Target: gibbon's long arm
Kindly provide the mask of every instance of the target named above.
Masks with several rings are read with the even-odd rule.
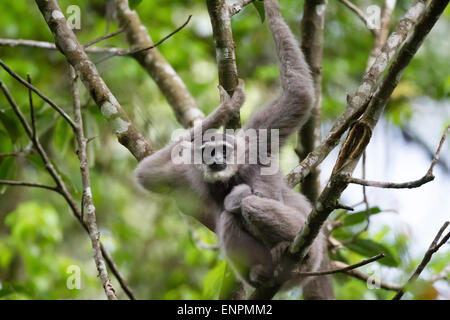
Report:
[[[244,84],[242,80],[239,80],[239,84],[234,93],[231,99],[227,92],[219,85],[220,97],[221,104],[199,124],[190,129],[186,137],[180,141],[174,142],[159,150],[153,154],[143,159],[139,164],[135,172],[138,182],[144,187],[149,190],[156,191],[160,191],[159,187],[171,186],[174,187],[187,187],[189,183],[185,178],[184,172],[186,169],[186,165],[172,163],[172,149],[183,142],[191,142],[194,138],[196,130],[200,130],[203,132],[209,129],[218,128],[226,123],[230,118],[233,113],[240,109],[245,100]]]
[[[280,146],[284,144],[286,138],[304,123],[308,116],[314,100],[314,93],[313,84],[309,68],[300,49],[298,44],[289,28],[284,21],[280,13],[278,2],[277,0],[264,0],[266,20],[273,37],[275,43],[280,65],[279,69],[281,80],[282,91],[278,98],[260,110],[255,111],[244,127],[246,129],[279,129]]]

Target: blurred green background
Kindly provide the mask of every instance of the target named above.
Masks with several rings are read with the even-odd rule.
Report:
[[[217,299],[222,283],[226,262],[218,252],[200,248],[192,237],[191,230],[205,243],[216,244],[216,236],[189,218],[189,226],[171,199],[163,195],[145,193],[136,186],[132,175],[137,161],[120,145],[86,91],[80,85],[84,119],[88,137],[96,137],[89,145],[88,152],[91,174],[93,198],[97,209],[97,220],[103,242],[139,299]],[[46,190],[0,186],[0,299],[104,299],[105,295],[96,274],[89,238],[73,216],[65,201],[57,194]],[[184,22],[189,14],[194,15],[189,25],[158,48],[179,74],[206,115],[218,105],[217,72],[209,18],[204,0],[144,0],[136,7],[141,19],[156,42]],[[353,13],[336,1],[329,1],[326,16],[322,118],[326,129],[345,107],[346,94],[355,90],[363,74],[372,42],[371,34]],[[413,101],[423,96],[447,109],[440,118],[445,124],[450,120],[449,104],[450,82],[449,68],[450,52],[448,39],[450,10],[446,12],[406,71],[388,106],[384,125],[401,130],[414,115]],[[140,131],[159,148],[168,141],[173,130],[180,127],[170,107],[148,74],[131,57],[115,57],[97,66],[103,78]],[[248,99],[242,111],[242,120],[246,120],[251,112],[277,93],[278,73],[272,41],[266,27],[252,5],[233,18],[232,22],[239,75],[245,80]],[[30,72],[33,84],[71,114],[71,99],[65,59],[58,51],[19,47],[0,47],[0,58],[23,77]],[[423,253],[411,254],[408,249],[411,240],[407,233],[395,233],[394,237],[386,236],[394,230],[387,224],[370,235],[364,231],[358,239],[336,253],[334,258],[353,263],[384,250],[389,254],[379,265],[382,271],[396,268],[391,282],[402,283],[421,259]],[[45,148],[60,171],[77,201],[81,199],[81,182],[73,135],[69,127],[47,104],[35,97],[38,134]],[[33,1],[0,1],[0,38],[15,38],[53,41],[52,35]],[[105,17],[105,2],[98,0],[59,0],[63,13],[68,6],[75,4],[81,8],[81,30],[76,33],[82,44],[118,28],[116,24]],[[13,179],[53,184],[37,154],[0,159],[0,179]],[[24,149],[31,145],[3,95],[0,99],[0,154]],[[341,299],[384,299],[392,297],[394,293],[383,290],[369,290],[365,282],[337,274],[334,278],[336,298]],[[281,0],[282,12],[295,34],[299,37],[303,0]],[[1,70],[0,75],[25,113],[29,117],[27,90]],[[343,218],[345,225],[333,235],[340,240],[348,239],[364,226],[363,214]],[[444,293],[428,282],[419,280],[419,287],[410,298],[434,298],[448,294],[448,283],[443,280]],[[443,248],[426,268],[431,275],[440,272],[450,260],[449,248]],[[71,264],[81,268],[81,289],[70,290],[66,287],[67,269]],[[297,140],[293,137],[283,153],[283,172],[289,172],[298,160],[293,150]],[[393,23],[404,14],[411,1],[399,0],[393,16]],[[128,48],[122,34],[99,44]],[[300,298],[301,289],[279,294],[278,298]],[[381,0],[353,1],[362,9],[371,4],[382,4]],[[120,298],[126,298],[113,276],[113,283]],[[383,215],[375,206],[371,213]],[[439,122],[439,132],[445,127]]]

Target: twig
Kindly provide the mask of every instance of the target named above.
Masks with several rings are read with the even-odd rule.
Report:
[[[96,43],[113,37],[123,32],[125,27],[121,27],[116,31],[99,37],[90,41],[84,45],[83,46],[83,47],[85,50]]]
[[[363,281],[366,282],[371,278],[370,276],[364,273],[359,270],[348,270],[343,272],[347,275]],[[396,284],[393,284],[382,281],[377,281],[377,283],[380,287],[381,288],[386,290],[397,291],[402,287]],[[332,266],[336,268],[344,268],[350,265],[348,265],[340,261],[332,261]]]
[[[417,280],[423,270],[430,261],[434,253],[436,253],[440,248],[443,245],[450,239],[450,231],[441,239],[443,233],[450,223],[448,220],[440,229],[424,256],[421,262],[406,283],[397,293],[392,300],[400,300],[403,295],[405,291],[413,282]]]
[[[354,211],[354,208],[350,206],[345,205],[341,203],[337,203],[335,207],[337,209],[344,209],[348,211]]]
[[[50,99],[42,93],[35,87],[31,84],[25,80],[12,70],[0,59],[0,66],[8,73],[19,82],[29,89],[33,91],[46,102],[62,116],[70,125],[74,130],[76,126],[74,122],[71,118],[62,108],[57,105]],[[31,129],[32,137],[33,135],[33,129]]]
[[[432,282],[435,282],[441,280],[449,280],[450,268],[450,263],[446,265],[442,271],[437,274],[433,275],[429,280]]]
[[[366,16],[362,10],[360,9],[350,1],[348,0],[338,0],[356,14],[368,29],[373,33],[374,33],[374,29],[372,28],[370,28],[369,21],[368,21]]]
[[[417,180],[402,183],[384,182],[372,181],[351,177],[348,179],[348,183],[360,184],[360,185],[373,187],[384,188],[393,188],[397,189],[406,188],[416,188],[421,186],[424,184],[434,180],[435,177],[433,173],[433,170],[436,164],[439,160],[439,156],[443,145],[448,134],[450,130],[450,125],[445,130],[442,136],[438,147],[434,155],[433,159],[429,168],[425,175],[421,178]]]
[[[59,189],[55,186],[51,186],[35,183],[27,182],[23,181],[5,180],[1,180],[0,178],[0,185],[20,186],[27,187],[33,187],[46,189],[57,192],[59,193]]]
[[[28,89],[29,103],[30,112],[31,124],[33,137],[37,136],[36,135],[36,128],[34,111],[34,107],[32,95],[32,91],[29,87]],[[27,81],[31,86],[31,77],[29,73],[27,73]]]
[[[309,272],[295,272],[293,273],[297,276],[319,276],[332,274],[341,273],[355,269],[373,262],[382,258],[386,255],[382,253],[367,259],[366,259],[358,263],[340,268],[338,268],[330,270],[323,271]]]
[[[189,15],[189,16],[185,23],[160,40],[156,43],[146,47],[137,49],[120,51],[117,52],[109,55],[95,62],[95,64],[99,64],[115,56],[121,56],[132,55],[145,51],[155,48],[164,42],[178,32],[184,28],[189,22],[193,15]],[[126,27],[122,27],[123,29]]]
[[[75,135],[77,143],[77,153],[80,163],[80,169],[82,180],[83,193],[82,198],[83,207],[87,213],[84,217],[89,233],[93,250],[93,255],[99,276],[106,295],[109,300],[117,300],[116,294],[109,277],[105,263],[102,256],[100,243],[99,239],[100,235],[98,231],[96,220],[95,208],[92,197],[89,168],[86,147],[87,144],[84,136],[83,123],[80,104],[80,99],[77,81],[77,76],[73,67],[68,64],[70,85],[73,102],[73,108],[76,126],[76,130]]]
[[[53,50],[59,50],[54,43],[49,42],[32,40],[22,39],[8,39],[0,38],[0,46],[4,46],[15,47],[17,46],[37,48]],[[108,47],[89,47],[84,50],[88,53],[103,54],[107,53],[112,54],[124,50],[120,48]]]
[[[241,0],[237,2],[230,5],[229,6],[230,17],[242,11],[246,6],[255,1],[256,0]]]

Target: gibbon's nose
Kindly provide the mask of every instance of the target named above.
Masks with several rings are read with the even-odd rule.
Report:
[[[211,170],[216,172],[224,170],[227,166],[227,164],[226,163],[218,162],[220,163],[215,162],[211,164],[210,163],[209,167]]]

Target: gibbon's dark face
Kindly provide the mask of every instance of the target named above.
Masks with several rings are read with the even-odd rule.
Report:
[[[214,135],[200,147],[202,158],[202,164],[199,169],[200,169],[206,182],[214,182],[219,181],[224,182],[230,179],[236,172],[237,168],[234,157],[234,137],[229,135]]]

